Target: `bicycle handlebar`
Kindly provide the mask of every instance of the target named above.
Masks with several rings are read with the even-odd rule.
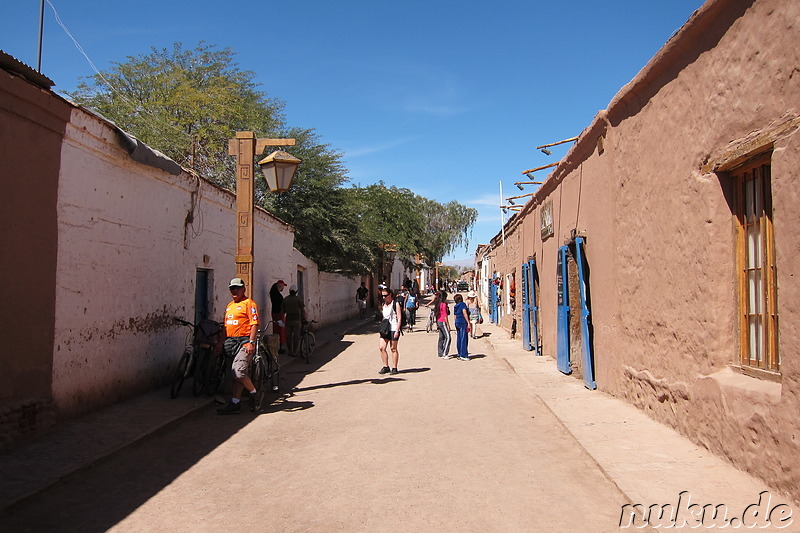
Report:
[[[173,317],[173,321],[179,324],[190,327],[194,328],[194,324],[177,317]]]

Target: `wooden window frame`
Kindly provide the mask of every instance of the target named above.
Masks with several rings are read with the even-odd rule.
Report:
[[[780,365],[777,295],[777,280],[775,258],[771,181],[771,152],[754,157],[728,173],[734,181],[736,202],[734,217],[736,228],[736,252],[740,357],[741,371],[746,374],[761,378],[775,380],[780,378]],[[747,266],[748,246],[747,232],[750,225],[746,220],[745,187],[755,179],[761,195],[762,209],[755,215],[755,224],[759,225],[760,266]],[[759,340],[760,360],[758,354],[751,354],[750,321],[751,315],[756,316],[749,307],[751,285],[748,274],[750,270],[759,271],[763,288],[757,296],[763,312],[759,314],[763,324],[763,339]]]

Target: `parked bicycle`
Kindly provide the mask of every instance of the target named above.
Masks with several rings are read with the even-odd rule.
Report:
[[[192,332],[187,335],[187,342],[174,373],[170,389],[170,397],[174,399],[178,396],[184,382],[189,376],[193,377],[192,392],[194,396],[200,395],[204,390],[208,390],[213,354],[213,347],[221,331],[221,323],[209,320],[203,320],[196,325],[177,317],[173,317],[174,322],[190,328]]]
[[[304,358],[308,365],[310,362],[310,358],[316,346],[316,341],[314,333],[310,329],[309,323],[310,325],[318,322],[314,320],[310,321],[303,321],[301,328],[301,335],[299,343],[299,355]]]
[[[264,400],[268,392],[275,392],[279,391],[280,373],[280,366],[278,360],[277,353],[273,353],[265,339],[266,327],[259,330],[256,340],[255,351],[250,369],[250,378],[256,388],[256,400],[255,410],[259,411],[264,404]]]

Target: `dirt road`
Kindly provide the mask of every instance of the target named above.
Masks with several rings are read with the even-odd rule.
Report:
[[[483,340],[471,341],[471,362],[436,358],[436,333],[417,332],[401,337],[399,375],[382,377],[373,324],[316,353],[310,369],[298,361],[284,367],[284,386],[293,389],[256,417],[248,413],[223,417],[208,409],[80,474],[18,507],[5,521],[7,530],[154,531],[438,531],[616,531],[624,497],[534,393]]]

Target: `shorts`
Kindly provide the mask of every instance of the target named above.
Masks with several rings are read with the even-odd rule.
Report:
[[[235,378],[241,379],[247,376],[250,365],[252,361],[252,356],[249,356],[246,351],[243,342],[246,338],[228,338],[225,342],[225,346],[226,352],[230,353],[238,344],[238,349],[235,354],[231,368]]]

